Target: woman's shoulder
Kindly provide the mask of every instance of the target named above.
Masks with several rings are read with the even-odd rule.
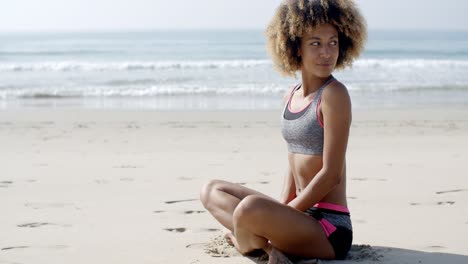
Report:
[[[346,92],[346,94],[348,90],[347,88],[342,82],[337,79],[334,79],[332,82],[331,81],[323,92],[324,93],[328,92],[329,93],[335,93]]]
[[[351,101],[347,87],[342,83],[336,79],[328,85],[323,91],[321,97],[321,104],[327,104],[335,106],[345,106],[350,105]]]
[[[334,81],[328,84],[325,88],[322,93],[322,100],[331,99],[329,100],[336,99],[348,99],[349,101],[349,93],[347,88],[343,83],[336,79]]]

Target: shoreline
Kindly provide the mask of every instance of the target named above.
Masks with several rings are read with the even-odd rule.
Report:
[[[156,118],[154,121],[168,120],[175,117],[182,118],[181,121],[199,121],[208,120],[223,121],[227,123],[244,119],[248,121],[254,119],[258,121],[278,123],[282,111],[282,107],[271,109],[219,109],[215,110],[209,109],[153,109],[123,108],[86,108],[69,106],[53,108],[47,107],[30,107],[8,108],[0,110],[0,118],[1,122],[15,122],[19,120],[67,120],[71,122],[79,120],[99,120],[104,121],[107,117],[111,120],[121,120],[123,116],[141,121],[148,121],[147,118]],[[456,120],[463,121],[468,120],[468,105],[431,105],[429,106],[407,106],[395,107],[379,106],[353,107],[352,111],[353,115],[353,122],[363,122],[379,120],[387,121],[392,120],[396,121],[427,120],[452,121]],[[73,119],[66,117],[69,114],[73,115]],[[81,111],[84,115],[78,115]],[[118,114],[113,116],[112,112]]]
[[[105,109],[116,110],[189,111],[273,111],[282,109],[282,98],[283,92],[277,91],[269,95],[229,94],[195,94],[177,95],[141,96],[119,97],[97,97],[63,96],[48,94],[38,94],[34,96],[23,98],[0,99],[0,109],[4,110],[13,109],[42,109],[46,108],[73,109],[86,109],[101,110]],[[448,105],[452,107],[468,107],[468,89],[462,88],[447,88],[429,89],[425,90],[411,89],[399,91],[381,91],[349,90],[354,109],[378,109],[407,108],[443,108]],[[291,79],[291,83],[296,82]]]

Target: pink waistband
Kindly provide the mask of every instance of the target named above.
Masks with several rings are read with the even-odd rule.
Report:
[[[316,204],[315,203],[314,207],[319,208],[332,210],[340,212],[349,213],[350,213],[348,208],[344,206],[331,203],[324,202],[320,202]]]

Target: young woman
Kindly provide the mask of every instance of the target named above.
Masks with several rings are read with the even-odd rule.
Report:
[[[233,232],[226,237],[243,255],[257,249],[264,249],[270,256],[270,263],[289,263],[285,255],[309,258],[338,259],[345,258],[352,244],[352,227],[346,197],[346,166],[345,157],[351,121],[351,101],[346,87],[332,76],[333,71],[352,64],[362,51],[366,37],[366,23],[355,4],[352,0],[288,0],[281,4],[267,29],[268,46],[276,68],[283,74],[293,76],[300,71],[302,82],[291,89],[285,99],[285,105],[282,115],[282,133],[287,145],[289,168],[285,178],[282,194],[279,201],[251,189],[232,183],[214,179],[204,186],[201,193],[201,200],[206,209],[224,226]]]

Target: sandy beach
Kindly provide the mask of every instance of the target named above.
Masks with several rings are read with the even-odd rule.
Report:
[[[203,182],[216,178],[233,181],[278,197],[283,175],[286,170],[286,148],[279,130],[279,111],[194,111],[95,110],[59,108],[29,109],[4,109],[0,113],[0,157],[2,168],[0,175],[0,264],[122,263],[255,263],[255,259],[241,257],[221,242],[219,236],[224,231],[205,210],[197,198]],[[347,157],[348,173],[348,200],[354,227],[354,244],[349,259],[338,263],[468,263],[468,162],[468,107],[443,107],[403,109],[389,108],[355,109]]]

